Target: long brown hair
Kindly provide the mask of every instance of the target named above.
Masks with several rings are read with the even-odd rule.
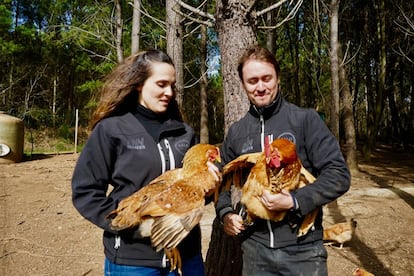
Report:
[[[280,68],[279,64],[278,62],[273,54],[267,49],[257,45],[253,45],[253,46],[247,49],[244,53],[239,60],[238,66],[237,69],[240,80],[244,81],[243,80],[243,76],[242,72],[243,68],[244,65],[247,60],[252,59],[270,63],[271,64],[272,64],[275,70],[277,78],[278,76],[279,78]]]
[[[98,105],[92,116],[90,124],[92,130],[102,119],[117,115],[121,115],[135,110],[138,102],[138,92],[136,88],[144,85],[145,81],[152,75],[152,64],[155,62],[167,63],[173,66],[174,65],[170,57],[165,53],[159,50],[148,50],[130,56],[114,68],[112,72],[108,74],[103,85]],[[181,118],[176,101],[172,100],[168,108],[167,112],[170,112],[172,117]]]

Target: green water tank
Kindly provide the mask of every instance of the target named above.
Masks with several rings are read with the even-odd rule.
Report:
[[[13,163],[19,162],[23,160],[24,137],[24,124],[22,120],[18,118],[9,115],[2,111],[0,111],[0,164]]]

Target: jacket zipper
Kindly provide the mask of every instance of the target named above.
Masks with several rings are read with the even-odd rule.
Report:
[[[264,150],[265,132],[265,125],[263,115],[260,115],[260,122],[261,126],[260,135],[261,143],[261,147],[262,153]],[[269,233],[269,244],[270,248],[274,248],[274,235],[272,227],[270,220],[267,220],[267,225]],[[268,137],[269,142],[270,144],[273,140],[273,136],[271,133]]]
[[[166,170],[166,162],[165,157],[163,153],[163,149],[160,143],[157,143],[157,145],[159,152],[161,160],[161,166],[162,166],[161,171],[163,174]]]
[[[121,243],[121,237],[119,235],[115,235],[114,242],[115,255],[114,258],[115,263],[116,263],[118,252],[119,247],[120,249]]]
[[[160,154],[162,166],[162,173],[163,173],[168,170],[175,169],[176,167],[175,160],[173,152],[170,148],[169,140],[165,139],[164,139],[157,144],[158,149]]]
[[[162,167],[162,173],[163,173],[167,170],[175,169],[175,159],[172,151],[170,148],[169,140],[165,139],[157,143],[157,145],[161,159]],[[161,265],[164,269],[165,268],[167,267],[167,263],[168,261],[165,253],[164,253],[161,261]],[[169,158],[167,160],[166,156],[167,157]]]
[[[260,120],[261,128],[260,133],[261,147],[262,153],[264,150],[264,137],[265,133],[264,128],[264,120],[263,115],[260,115]]]
[[[118,234],[117,236],[116,234],[115,239],[114,249],[118,250],[120,248],[121,242],[121,238]]]
[[[172,150],[171,149],[169,142],[166,138],[164,141],[164,142],[166,149],[168,153],[169,159],[170,170],[175,169],[176,167],[174,155]]]

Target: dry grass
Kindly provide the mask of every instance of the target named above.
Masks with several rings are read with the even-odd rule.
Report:
[[[30,156],[33,154],[57,154],[62,153],[75,152],[75,138],[74,131],[71,131],[67,134],[63,134],[58,130],[47,128],[43,128],[38,130],[34,129],[25,129],[24,152],[26,156]],[[87,134],[86,131],[81,129],[78,134],[76,152],[80,152],[81,149],[87,138]]]

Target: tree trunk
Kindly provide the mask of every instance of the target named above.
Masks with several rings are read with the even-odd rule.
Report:
[[[238,60],[242,52],[250,46],[257,43],[253,27],[255,22],[249,22],[253,11],[245,8],[252,7],[255,1],[222,1],[218,0],[216,12],[216,29],[219,35],[219,44],[221,55],[224,96],[224,103],[225,133],[231,124],[238,120],[247,112],[249,105],[247,97],[241,87],[237,69]],[[209,247],[206,260],[206,275],[215,276],[236,276],[241,275],[242,263],[240,244],[236,239],[228,236],[224,233],[223,228],[217,217],[214,221]]]
[[[299,52],[299,18],[297,15],[295,18],[295,27],[292,45],[294,48],[293,54],[294,54],[292,62],[293,62],[294,66],[294,83],[293,83],[295,98],[295,103],[299,106],[303,106],[304,104],[303,98],[301,94],[301,90],[299,86],[300,79],[299,76],[300,67]]]
[[[115,9],[116,19],[115,17],[116,23],[116,42],[115,40],[116,45],[117,59],[118,63],[122,62],[123,60],[122,38],[122,17],[121,0],[115,0]]]
[[[247,112],[249,105],[248,100],[241,86],[237,71],[237,66],[240,55],[247,47],[257,43],[253,27],[255,23],[247,21],[252,19],[252,10],[247,10],[246,7],[251,7],[256,2],[251,0],[245,1],[237,1],[233,0],[227,1],[222,1],[218,0],[216,7],[216,29],[219,36],[219,45],[221,56],[224,94],[224,105],[225,131],[233,123],[239,119]]]
[[[407,127],[408,137],[406,137],[407,141],[414,141],[414,100],[411,100],[410,103],[410,108],[408,114],[408,118]],[[411,87],[414,87],[414,67],[411,67],[410,71],[411,75]],[[409,95],[411,99],[414,99],[414,89],[411,89],[410,93]],[[405,149],[408,150],[408,145],[405,145]]]
[[[386,24],[385,14],[386,14],[385,8],[385,4],[384,0],[380,0],[380,5],[377,12],[378,16],[378,31],[379,52],[379,82],[378,93],[377,93],[374,117],[375,119],[375,133],[372,134],[375,135],[375,142],[380,125],[380,123],[383,117],[385,103],[385,97],[386,93],[385,89],[386,85],[387,69],[387,53],[386,46],[387,48],[386,34],[385,30]],[[372,144],[375,146],[375,143]]]
[[[347,75],[345,66],[342,61],[341,64],[342,64],[339,68],[339,74],[340,82],[342,89],[343,116],[343,120],[345,132],[345,150],[344,154],[349,168],[352,175],[355,175],[359,171],[358,167],[357,154],[357,149],[355,129],[353,109],[352,100],[352,95],[350,89],[349,83],[347,79]]]
[[[368,139],[373,135],[370,133],[374,132],[374,92],[373,94],[374,88],[372,78],[371,68],[370,63],[369,65],[370,60],[366,60],[365,68],[366,80],[366,104],[365,102],[366,110],[366,128],[365,139],[362,150],[365,161],[370,159],[370,153],[373,147],[372,143],[373,143],[372,139]]]
[[[183,29],[181,23],[181,17],[176,11],[180,11],[180,5],[174,0],[167,0],[166,3],[166,9],[167,41],[167,53],[172,59],[175,65],[176,73],[176,99],[179,106],[182,107],[183,105],[184,78],[183,59]]]
[[[12,55],[10,63],[9,79],[8,77],[9,86],[8,93],[5,93],[4,95],[3,104],[8,104],[8,103],[12,98],[12,96],[14,92],[14,80],[13,76],[14,66],[14,58]]]
[[[369,144],[373,142],[368,138],[372,136],[374,125],[374,92],[373,94],[374,88],[372,78],[371,58],[366,57],[364,66],[365,72],[365,96],[366,104],[365,102],[366,110],[366,115],[365,113],[366,121],[366,132],[364,135],[365,140],[363,144],[362,150],[363,156],[365,160],[370,160],[370,153],[373,146]],[[364,33],[369,33],[369,28],[368,23],[371,21],[369,11],[365,11],[365,16]],[[367,51],[371,56],[375,54],[373,54],[372,46],[368,47]]]
[[[140,13],[141,5],[141,1],[139,0],[134,0],[133,3],[133,16],[132,23],[131,44],[131,54],[136,54],[139,50],[139,36],[140,32],[141,12]]]
[[[388,134],[391,138],[391,142],[394,143],[397,137],[402,137],[406,136],[400,115],[399,113],[397,101],[395,95],[399,95],[399,87],[396,79],[397,69],[399,66],[399,62],[393,56],[387,64],[394,65],[387,67],[390,69],[387,69],[388,73],[386,89],[386,97],[388,100],[388,105],[390,113],[390,116],[387,121],[389,122],[387,127],[389,128]]]
[[[275,30],[271,29],[268,29],[266,32],[266,46],[269,51],[275,54],[276,50],[276,47],[275,42],[276,44],[276,39]],[[271,12],[268,12],[266,16],[266,22],[268,26],[273,26],[275,21],[274,18],[272,10]]]
[[[201,25],[201,34],[200,49],[201,47],[200,56],[200,71],[201,75],[200,88],[200,140],[201,143],[209,143],[209,136],[208,121],[209,117],[208,114],[208,110],[207,85],[208,87],[207,72],[206,60],[207,54],[207,28],[205,25]]]
[[[374,148],[376,144],[377,136],[380,128],[382,117],[383,119],[385,96],[386,72],[387,61],[386,40],[385,23],[386,25],[385,10],[385,4],[384,0],[380,0],[378,4],[374,4],[376,11],[377,16],[376,18],[377,32],[378,30],[377,36],[378,46],[377,44],[379,50],[378,55],[379,61],[378,76],[376,76],[378,82],[376,92],[375,99],[373,95],[371,90],[372,100],[372,108],[370,116],[372,116],[372,122],[367,124],[367,140],[364,146],[364,154],[367,158]],[[366,66],[370,66],[369,64]]]
[[[298,47],[299,49],[298,42],[298,21],[296,18],[294,26],[295,26],[293,33],[290,30],[289,26],[286,26],[287,30],[287,35],[289,39],[289,47],[291,60],[293,69],[292,68],[293,74],[292,72],[293,77],[291,81],[290,80],[290,85],[293,89],[292,93],[295,97],[293,102],[298,106],[302,106],[302,102],[301,95],[299,87],[299,52]]]
[[[332,0],[330,7],[330,45],[331,79],[331,101],[330,124],[330,129],[335,136],[339,141],[339,73],[338,50],[338,18],[339,4],[339,0]]]
[[[364,116],[363,112],[359,111],[357,107],[358,105],[358,97],[361,85],[361,76],[363,73],[363,63],[362,59],[357,61],[356,60],[356,65],[350,70],[355,72],[352,72],[351,76],[354,80],[354,83],[351,94],[353,94],[352,104],[353,108],[354,119],[356,120],[355,124],[356,128],[356,137],[359,138],[361,134],[359,131],[362,127],[363,122],[362,117],[365,117]]]
[[[55,129],[56,123],[56,102],[57,96],[56,98],[57,93],[58,77],[57,75],[56,75],[53,81],[53,87],[52,104],[52,124]]]
[[[240,276],[242,273],[242,252],[240,248],[240,241],[235,237],[231,237],[224,233],[223,226],[217,217],[213,220],[211,239],[208,250],[205,263],[206,271],[206,276]]]

